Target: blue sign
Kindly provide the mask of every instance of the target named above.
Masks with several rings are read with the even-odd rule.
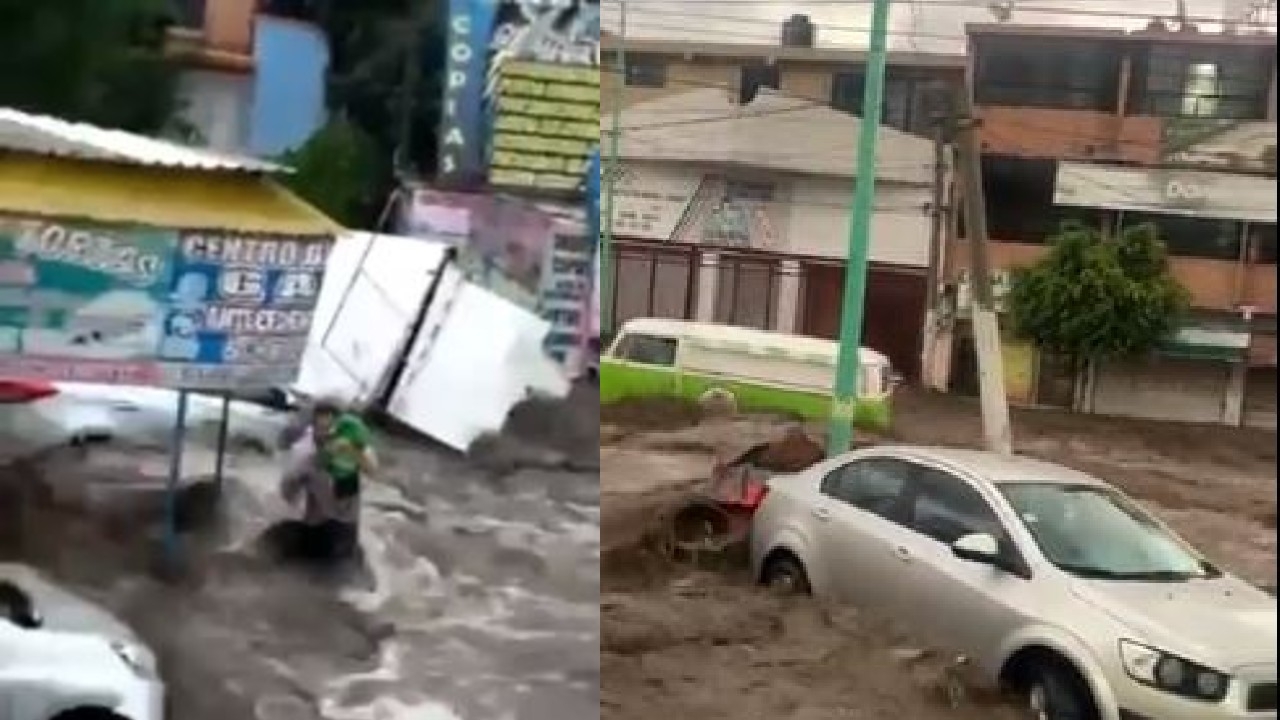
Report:
[[[600,216],[601,208],[600,202],[601,186],[601,160],[599,146],[592,153],[588,161],[585,188],[588,229],[588,240],[594,246],[599,242],[600,226],[601,220]]]
[[[598,66],[600,27],[599,0],[449,0],[446,40],[446,69],[438,150],[437,179],[444,188],[473,191],[488,183],[490,134],[496,118],[496,101],[501,87],[500,70],[506,61],[530,61],[555,65]]]
[[[438,177],[443,184],[456,187],[470,186],[482,182],[486,174],[483,145],[485,134],[485,96],[489,56],[489,44],[500,0],[449,0],[449,21],[446,38],[446,71],[439,146]]]
[[[318,300],[330,243],[323,240],[191,233],[182,237],[174,260],[166,312],[158,350],[159,360],[184,377],[182,386],[217,384],[220,377],[291,377],[305,348],[315,304]]]

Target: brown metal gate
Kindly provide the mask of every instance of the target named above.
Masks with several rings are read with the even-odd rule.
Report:
[[[895,368],[914,383],[920,376],[920,357],[926,301],[927,281],[923,271],[879,265],[870,267],[867,277],[862,344],[887,355]],[[834,339],[838,338],[844,281],[844,266],[810,261],[805,267],[805,276],[802,320],[800,326],[805,335]]]

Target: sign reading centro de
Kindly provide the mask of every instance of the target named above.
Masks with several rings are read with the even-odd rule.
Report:
[[[287,383],[293,379],[304,348],[329,251],[329,240],[190,233],[136,227],[93,225],[0,217],[0,374],[76,381],[169,386],[216,390]]]

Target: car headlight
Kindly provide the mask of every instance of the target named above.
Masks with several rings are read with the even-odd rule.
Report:
[[[1223,700],[1227,693],[1231,679],[1228,675],[1152,647],[1126,640],[1120,640],[1120,656],[1127,674],[1136,681],[1152,687],[1192,699],[1216,702]]]
[[[141,679],[153,679],[155,675],[155,669],[146,653],[134,646],[123,642],[113,641],[110,644],[112,651]]]

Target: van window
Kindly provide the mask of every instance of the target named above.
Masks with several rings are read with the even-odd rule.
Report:
[[[619,341],[614,355],[621,359],[643,364],[662,366],[674,366],[678,341],[672,338],[640,334],[626,334]]]

